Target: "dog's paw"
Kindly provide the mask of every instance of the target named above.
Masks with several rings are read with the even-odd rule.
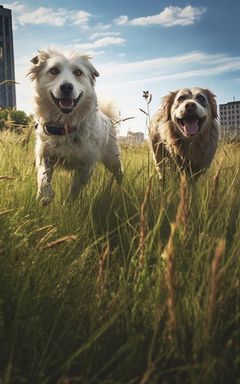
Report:
[[[38,201],[44,206],[48,205],[53,200],[55,196],[55,192],[53,190],[50,185],[46,185],[39,190],[37,194],[37,201]]]

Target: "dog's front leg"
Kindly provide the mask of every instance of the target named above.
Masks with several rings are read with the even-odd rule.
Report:
[[[156,134],[152,136],[151,141],[151,145],[154,157],[156,169],[158,173],[159,178],[163,185],[165,184],[165,165],[167,158],[167,153],[164,145],[162,142],[159,134]]]
[[[118,142],[116,138],[114,129],[112,128],[109,135],[108,142],[105,152],[102,158],[102,162],[106,169],[108,169],[114,176],[116,180],[118,185],[121,185],[123,177],[122,167],[120,157],[120,150]]]
[[[118,185],[121,185],[123,177],[122,166],[121,167],[120,154],[118,153],[114,155],[110,154],[108,156],[104,156],[104,157],[102,160],[102,162],[106,169],[107,169],[111,172],[112,172],[116,180]]]
[[[68,198],[73,199],[77,198],[81,189],[86,185],[92,173],[92,166],[89,164],[84,164],[78,169],[74,170],[72,181],[69,193]]]
[[[55,194],[51,186],[51,181],[54,168],[53,162],[47,157],[45,158],[36,158],[37,174],[38,187],[37,196],[37,200],[38,200],[44,205],[46,205],[50,203],[54,198]]]

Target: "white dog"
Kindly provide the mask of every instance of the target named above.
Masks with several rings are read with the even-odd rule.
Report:
[[[101,161],[107,169],[113,173],[118,183],[122,181],[122,174],[119,148],[113,123],[117,120],[110,105],[106,105],[99,112],[96,94],[94,89],[95,79],[99,74],[89,60],[89,56],[85,54],[78,54],[74,53],[64,54],[51,47],[46,51],[42,51],[35,57],[31,61],[33,65],[30,69],[28,75],[35,84],[36,95],[35,100],[36,105],[35,114],[38,122],[36,133],[36,164],[38,176],[38,189],[37,198],[44,204],[49,203],[54,197],[54,192],[51,186],[52,175],[56,165],[60,165],[69,170],[73,170],[73,178],[69,194],[73,198],[77,196],[82,187],[87,183],[94,165],[97,161]]]

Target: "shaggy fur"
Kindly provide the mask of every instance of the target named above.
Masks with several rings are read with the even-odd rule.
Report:
[[[152,149],[156,163],[156,167],[160,177],[162,179],[165,160],[168,158],[176,164],[180,171],[186,170],[189,175],[196,178],[208,168],[212,161],[218,145],[219,131],[217,120],[217,106],[214,95],[210,90],[196,87],[191,89],[181,89],[171,93],[163,97],[161,107],[155,114],[150,125],[150,136]]]
[[[98,110],[97,99],[94,87],[96,77],[100,75],[91,63],[89,55],[73,53],[64,54],[50,47],[47,51],[42,51],[31,60],[32,64],[28,74],[29,78],[34,82],[36,94],[35,99],[35,113],[38,123],[36,133],[36,145],[35,149],[38,184],[37,198],[44,204],[48,203],[55,197],[51,185],[52,174],[56,165],[60,165],[69,170],[73,170],[73,177],[69,195],[75,198],[83,186],[87,183],[94,165],[97,161],[101,161],[107,169],[113,173],[118,183],[121,183],[122,176],[119,147],[113,123],[118,119],[114,113],[110,104],[102,106],[101,111]],[[64,131],[62,135],[49,133],[45,126],[53,126]]]

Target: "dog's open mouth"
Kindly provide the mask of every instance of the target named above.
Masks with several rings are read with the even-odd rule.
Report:
[[[78,103],[79,99],[80,101],[81,93],[76,99],[70,98],[56,98],[51,91],[51,96],[53,100],[56,105],[61,111],[62,112],[66,114],[71,113]]]
[[[180,128],[184,134],[187,137],[196,135],[200,130],[202,126],[205,119],[205,117],[201,118],[195,117],[185,117],[181,119],[177,119],[178,123],[178,124]]]

